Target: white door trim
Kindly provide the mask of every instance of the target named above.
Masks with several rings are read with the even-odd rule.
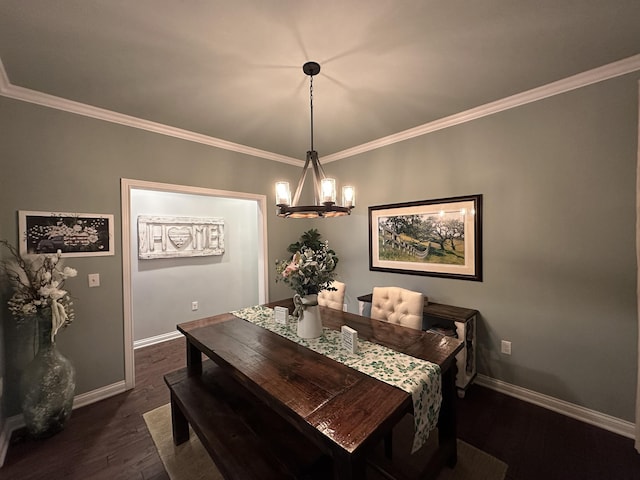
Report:
[[[135,385],[135,371],[132,308],[131,261],[132,236],[131,227],[131,191],[135,189],[220,197],[250,200],[256,201],[258,209],[259,235],[258,241],[261,247],[258,254],[259,288],[259,303],[266,303],[268,296],[268,271],[266,263],[268,258],[267,247],[266,196],[264,195],[211,189],[199,187],[169,184],[121,178],[122,253],[123,281],[124,346],[125,374],[125,389],[132,389]]]

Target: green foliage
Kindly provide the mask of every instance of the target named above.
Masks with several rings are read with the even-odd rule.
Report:
[[[287,249],[288,253],[294,254],[297,252],[301,252],[305,249],[310,249],[315,252],[320,252],[324,247],[325,243],[317,229],[310,229],[302,234],[297,242],[290,244]],[[336,266],[339,260],[334,250],[330,249],[327,251],[333,256]]]
[[[335,269],[339,260],[334,251],[328,247],[328,242],[321,240],[321,236],[315,228],[301,234],[299,241],[291,244],[287,250],[293,254],[290,260],[276,261],[276,281],[282,281],[288,285],[299,295],[316,294],[323,290],[333,290],[330,286],[335,278]]]
[[[316,251],[320,249],[322,245],[321,236],[317,229],[310,229],[302,234],[300,238],[297,242],[290,244],[287,250],[289,253],[294,254],[299,251],[306,247]]]

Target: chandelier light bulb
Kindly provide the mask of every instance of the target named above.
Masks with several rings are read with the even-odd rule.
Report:
[[[321,181],[322,189],[322,203],[336,203],[336,184],[335,179],[331,178],[326,178]]]
[[[291,194],[290,190],[289,183],[285,181],[281,181],[276,183],[276,205],[280,205],[287,206],[291,204]]]
[[[351,208],[355,207],[355,190],[353,186],[348,185],[343,187],[342,192],[342,204],[344,207]]]

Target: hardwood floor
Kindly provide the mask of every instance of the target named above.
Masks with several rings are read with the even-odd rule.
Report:
[[[551,479],[566,480],[640,480],[640,454],[635,450],[633,440],[497,392],[474,385],[467,393],[466,397],[458,402],[458,437],[508,464],[507,480],[547,480]]]
[[[100,402],[74,410],[64,430],[55,436],[45,440],[35,441],[14,434],[3,466],[0,470],[0,478],[10,480],[68,479],[125,480],[141,479],[150,480],[169,480],[142,417],[143,413],[169,402],[169,393],[163,379],[163,374],[186,365],[184,340],[178,339],[135,351],[136,377],[136,387],[132,390]]]
[[[33,441],[20,432],[14,433],[4,465],[0,470],[0,480],[84,479],[109,480],[169,480],[144,422],[141,414],[169,402],[168,390],[162,378],[165,373],[185,366],[184,340],[180,339],[136,350],[136,386],[133,390],[74,411],[64,431],[47,440]],[[606,431],[481,387],[472,385],[464,399],[458,401],[458,437],[508,463],[507,480],[609,480],[640,480],[640,456],[633,447],[633,441]]]

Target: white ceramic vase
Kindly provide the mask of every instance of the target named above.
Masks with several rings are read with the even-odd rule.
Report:
[[[318,307],[317,294],[310,294],[301,297],[302,306],[298,320],[297,329],[297,335],[302,338],[316,338],[322,336],[322,319]]]

